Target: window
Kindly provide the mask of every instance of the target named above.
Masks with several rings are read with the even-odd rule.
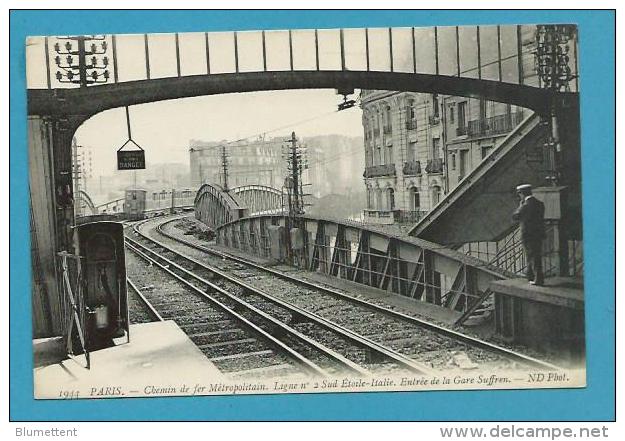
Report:
[[[389,146],[388,144],[387,153],[386,164],[392,164],[394,163],[393,156],[393,147],[391,143]]]
[[[415,187],[414,186],[411,190],[412,196],[412,210],[417,212],[420,208],[420,196],[417,188]]]
[[[449,110],[450,118],[450,123],[453,124],[455,123],[455,114],[454,107],[450,107]]]
[[[409,142],[407,146],[406,159],[407,162],[416,161],[416,142]]]
[[[432,108],[434,118],[439,116],[439,99],[437,94],[433,94],[432,99]]]
[[[412,121],[416,119],[416,114],[415,105],[413,100],[409,100],[408,103],[407,108],[407,112],[408,120]]]
[[[439,159],[440,157],[440,138],[433,138],[432,143],[432,159]]]
[[[387,191],[387,206],[389,211],[393,211],[395,208],[394,190],[391,188],[390,187]]]
[[[451,155],[451,166],[452,170],[456,170],[456,155],[455,153]]]
[[[482,120],[486,119],[487,117],[487,102],[484,98],[480,98],[479,104],[480,118]]]
[[[435,205],[439,203],[440,202],[441,194],[441,187],[437,185],[436,184],[433,188],[432,186],[432,205]]]
[[[463,128],[466,126],[466,107],[467,103],[466,101],[458,104],[458,127]]]

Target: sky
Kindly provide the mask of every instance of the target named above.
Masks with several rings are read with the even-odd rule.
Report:
[[[188,150],[192,139],[208,141],[233,140],[257,136],[265,132],[269,136],[288,136],[294,130],[298,137],[305,137],[329,134],[340,134],[348,136],[363,136],[361,109],[357,107],[337,113],[337,104],[342,101],[342,96],[336,94],[334,90],[321,89],[315,90],[272,91],[226,94],[165,101],[129,107],[132,137],[146,152],[146,161],[152,163],[174,162],[189,164]],[[89,148],[92,152],[93,176],[109,175],[116,170],[116,151],[128,139],[124,107],[99,113],[88,120],[75,133],[79,144]]]

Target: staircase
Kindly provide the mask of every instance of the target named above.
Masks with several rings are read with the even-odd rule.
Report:
[[[499,240],[504,237],[514,226],[511,215],[518,205],[515,188],[519,183],[527,183],[537,186],[544,185],[545,165],[542,156],[542,147],[548,133],[537,114],[532,114],[523,121],[474,169],[425,216],[410,230],[409,234],[435,243],[453,246],[470,242]]]

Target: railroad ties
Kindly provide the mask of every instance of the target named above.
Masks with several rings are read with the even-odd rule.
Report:
[[[245,318],[319,369],[306,370],[309,375],[334,375],[351,371],[360,375],[381,375],[393,373],[429,374],[442,369],[489,367],[518,369],[519,367],[553,369],[557,367],[537,359],[462,334],[313,283],[206,247],[173,226],[178,220],[169,218],[135,226],[132,235],[127,241],[130,248],[149,257],[199,290]],[[222,362],[270,357],[270,349],[262,348],[242,349],[235,346],[236,341],[218,333],[219,329],[211,331],[198,331],[194,324],[182,323],[181,326],[219,368]],[[231,349],[227,355],[214,354],[221,347]],[[250,374],[259,374],[255,367],[247,366]],[[294,364],[301,365],[302,360],[296,356]],[[259,338],[250,336],[239,339]],[[277,367],[276,375],[281,375]]]

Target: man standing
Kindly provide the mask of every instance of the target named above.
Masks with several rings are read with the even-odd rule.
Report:
[[[520,223],[521,237],[526,254],[527,264],[527,270],[526,274],[530,284],[533,285],[542,286],[544,282],[544,276],[542,264],[542,245],[545,237],[544,222],[544,204],[532,195],[532,187],[528,184],[523,184],[515,187],[521,203],[512,216],[514,220]]]

